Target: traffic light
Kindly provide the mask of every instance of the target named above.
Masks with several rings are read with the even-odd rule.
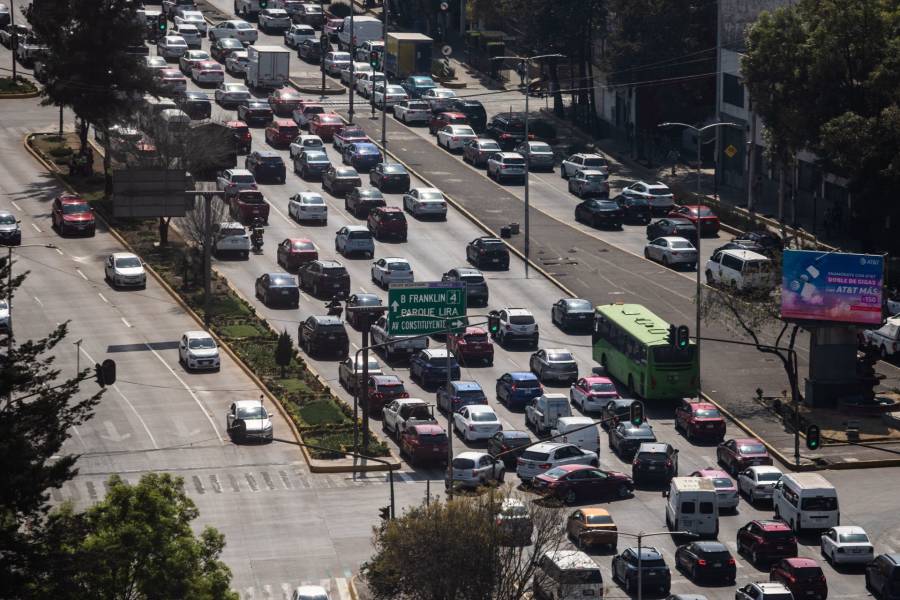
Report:
[[[390,519],[390,505],[382,507],[379,508],[379,512],[381,519],[386,521]]]
[[[374,50],[370,52],[369,58],[369,62],[373,69],[377,69],[379,60],[378,57],[378,52]]]
[[[675,347],[677,342],[677,327],[674,325],[670,325],[667,336],[667,342],[670,346]]]
[[[488,331],[490,335],[495,335],[499,332],[500,328],[500,320],[499,315],[495,314],[489,314],[487,318],[488,320]]]
[[[260,10],[263,10],[267,8],[268,4],[268,0],[259,0],[259,4]]]
[[[815,450],[819,449],[821,441],[820,438],[820,429],[816,424],[812,424],[807,427],[806,434],[806,445],[809,450]]]
[[[631,423],[635,426],[639,426],[644,422],[643,406],[641,402],[635,401],[630,405],[630,419]]]
[[[680,350],[684,350],[688,348],[690,335],[688,326],[684,325],[677,326],[676,337],[676,347]]]
[[[102,387],[116,383],[116,364],[114,360],[110,359],[105,359],[102,364],[99,363],[95,364],[95,381]]]

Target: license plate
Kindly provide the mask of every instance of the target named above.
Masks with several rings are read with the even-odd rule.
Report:
[[[815,594],[815,591],[813,590],[807,590],[806,593],[806,595],[810,596]]]
[[[328,338],[329,340],[333,340],[337,338],[333,335],[329,335]]]
[[[715,425],[713,424],[708,424],[704,427],[706,427],[706,429],[714,429],[715,427]]]
[[[434,447],[433,449],[432,447],[432,451],[436,453],[441,451],[441,449],[437,447]]]
[[[285,295],[285,296],[289,294],[289,290],[282,290],[280,291],[281,295]]]
[[[656,466],[650,465],[649,467],[648,465],[648,470],[655,470],[656,468]]]
[[[583,590],[583,595],[586,596],[591,596],[595,595],[595,593],[593,589],[587,589]]]
[[[714,563],[713,566],[715,568],[720,568],[722,565],[722,563]]]
[[[784,546],[776,546],[776,550],[782,551],[786,549],[785,548]]]
[[[494,263],[499,263],[499,258],[493,258],[492,261]]]

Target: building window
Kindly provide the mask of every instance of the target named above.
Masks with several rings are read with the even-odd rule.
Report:
[[[744,88],[739,78],[733,75],[725,73],[723,76],[723,102],[742,108],[744,107]]]

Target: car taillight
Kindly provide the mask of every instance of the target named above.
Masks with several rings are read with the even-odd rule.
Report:
[[[539,468],[543,469],[547,469],[551,468],[552,465],[550,463],[547,463],[539,465]]]
[[[666,466],[669,467],[673,466],[672,465],[672,461],[671,460],[667,460],[666,462]]]
[[[519,465],[524,464],[524,460],[520,457],[518,457],[516,463],[517,461],[517,465]]]
[[[469,431],[473,431],[475,430],[475,426],[473,424],[469,424],[468,427]]]
[[[398,398],[408,398],[409,396],[410,395],[406,392],[403,392],[398,395]]]
[[[500,135],[500,139],[509,139],[511,136],[508,134],[504,133]]]
[[[728,564],[731,565],[735,565],[736,563],[735,559],[733,558],[729,558],[728,560]]]
[[[698,559],[697,563],[699,567],[700,566],[703,567],[707,566],[707,561],[704,559]]]
[[[632,464],[634,465],[632,466],[637,466],[641,464],[641,461],[638,459],[634,459]]]

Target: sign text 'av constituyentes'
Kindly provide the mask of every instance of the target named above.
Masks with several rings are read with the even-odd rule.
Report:
[[[389,335],[420,335],[445,332],[448,327],[462,327],[466,321],[466,295],[464,285],[457,282],[413,282],[391,284],[388,293],[388,308],[387,317]]]

